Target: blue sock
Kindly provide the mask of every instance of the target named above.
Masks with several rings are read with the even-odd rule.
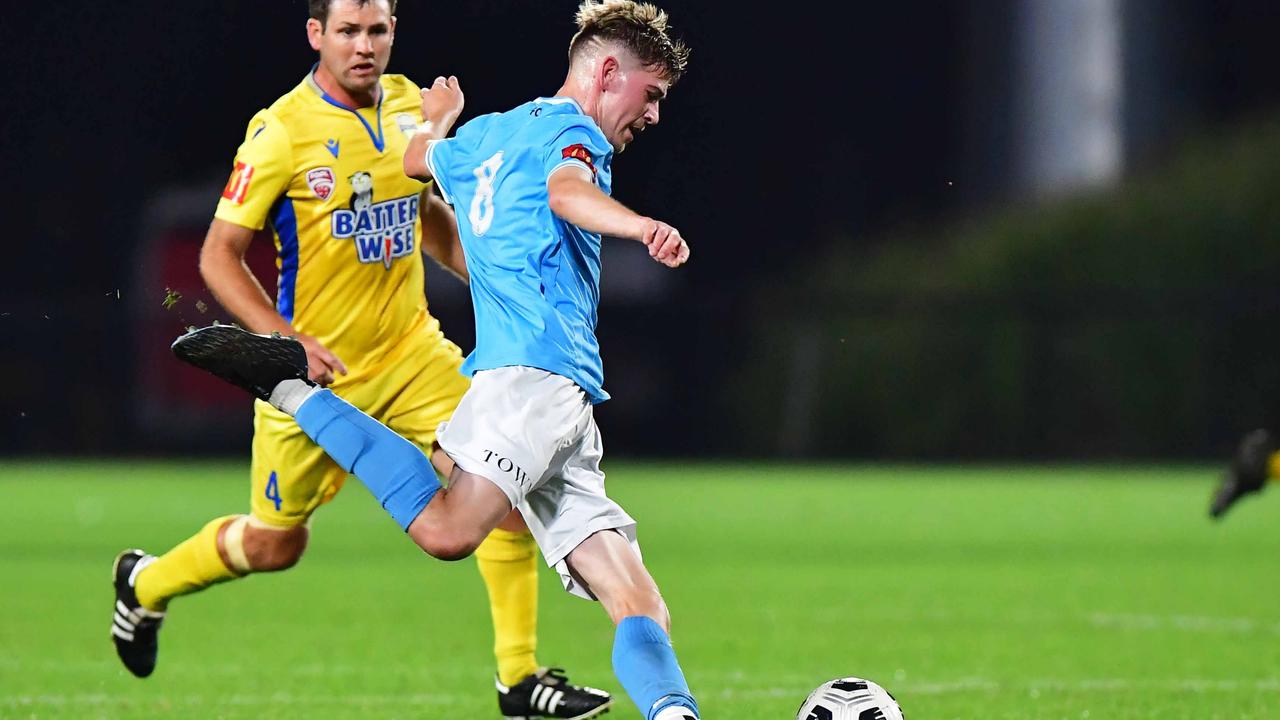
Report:
[[[302,430],[328,453],[341,467],[357,476],[403,529],[407,528],[441,487],[430,461],[419,448],[326,389],[316,392],[298,408],[294,418]]]
[[[647,720],[652,720],[662,710],[673,705],[689,708],[697,716],[697,707],[678,663],[668,635],[657,622],[646,616],[625,617],[618,625],[613,652],[613,665],[615,674],[628,694]]]

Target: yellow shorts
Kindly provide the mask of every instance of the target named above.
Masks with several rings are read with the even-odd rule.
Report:
[[[341,377],[330,387],[335,393],[431,454],[438,426],[450,417],[469,386],[469,379],[459,373],[462,352],[438,331],[417,333],[395,350],[394,357],[382,358],[377,369],[349,379]],[[251,470],[251,515],[266,525],[285,528],[303,525],[316,508],[332,499],[345,483],[347,473],[305,435],[292,418],[261,401],[256,401]]]

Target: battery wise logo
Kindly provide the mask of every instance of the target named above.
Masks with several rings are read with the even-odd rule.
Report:
[[[334,239],[354,239],[358,262],[365,264],[381,263],[389,271],[394,259],[410,255],[415,251],[415,224],[418,216],[419,195],[411,195],[380,202],[373,202],[373,182],[370,173],[361,171],[354,174],[349,178],[352,188],[350,208],[335,210],[331,216],[331,232]]]

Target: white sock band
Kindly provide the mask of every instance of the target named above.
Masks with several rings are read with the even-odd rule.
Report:
[[[282,381],[276,385],[271,394],[268,401],[272,406],[291,416],[296,415],[297,410],[306,399],[319,390],[319,386],[311,384],[295,378],[291,378]]]
[[[681,705],[673,705],[665,708],[656,715],[654,720],[685,720],[688,718],[696,718],[693,711]]]

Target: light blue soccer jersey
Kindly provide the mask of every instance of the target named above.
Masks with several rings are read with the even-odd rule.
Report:
[[[547,177],[567,163],[589,169],[602,192],[611,193],[612,147],[596,123],[570,98],[540,98],[506,112],[479,116],[459,128],[453,138],[432,143],[426,159],[444,199],[454,207],[468,269],[476,322],[476,347],[461,367],[464,374],[507,366],[530,366],[567,377],[581,387],[594,404],[609,399],[603,388],[603,371],[595,332],[599,294],[601,237],[565,222],[550,212]]]

